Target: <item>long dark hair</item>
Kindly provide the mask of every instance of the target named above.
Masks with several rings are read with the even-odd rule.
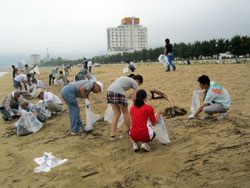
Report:
[[[145,90],[141,89],[137,91],[136,96],[135,104],[134,105],[139,108],[145,104],[144,102],[144,98],[147,97],[147,94]]]
[[[137,75],[131,74],[127,76],[134,79],[134,80],[138,80],[140,84],[141,83],[142,85],[143,81],[143,77],[141,75]]]

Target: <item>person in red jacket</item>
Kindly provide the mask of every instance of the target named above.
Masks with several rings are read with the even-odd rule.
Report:
[[[162,113],[161,109],[155,116],[155,115],[153,107],[145,103],[147,100],[147,94],[145,90],[141,89],[136,94],[136,99],[134,105],[131,107],[130,112],[132,121],[132,125],[130,131],[130,137],[133,143],[133,148],[135,152],[139,150],[139,148],[137,144],[137,142],[142,142],[140,148],[145,150],[146,151],[150,151],[150,147],[147,143],[153,140],[155,136],[155,134],[151,126],[155,126],[159,119],[159,117]],[[152,125],[147,124],[147,123],[149,119]]]

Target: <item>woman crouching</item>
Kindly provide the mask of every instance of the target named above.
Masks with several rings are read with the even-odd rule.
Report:
[[[133,148],[135,152],[139,150],[139,148],[137,144],[138,142],[142,142],[140,148],[145,150],[146,151],[150,151],[150,147],[148,143],[154,139],[155,135],[155,134],[151,126],[155,126],[158,121],[160,116],[163,112],[161,110],[157,112],[156,117],[154,111],[154,110],[151,105],[145,104],[147,101],[147,94],[145,90],[141,89],[136,93],[136,97],[135,104],[131,107],[130,112],[132,120],[132,125],[130,131],[130,137],[133,143]],[[148,125],[146,121],[150,120],[152,125]]]

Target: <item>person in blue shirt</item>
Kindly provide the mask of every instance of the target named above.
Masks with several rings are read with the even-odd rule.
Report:
[[[199,113],[203,112],[202,111],[206,113],[207,114],[200,118],[205,119],[212,118],[213,114],[220,113],[218,117],[217,116],[217,120],[225,118],[229,109],[231,105],[230,95],[229,95],[228,91],[217,83],[215,82],[210,82],[209,76],[203,75],[198,78],[199,85],[201,89],[205,89],[205,93],[203,102],[195,114],[190,115],[188,118],[191,119],[197,117]]]

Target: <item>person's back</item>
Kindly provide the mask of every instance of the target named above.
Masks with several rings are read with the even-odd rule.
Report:
[[[150,133],[147,131],[149,130],[147,124],[148,119],[150,119],[151,122],[155,122],[155,116],[153,108],[149,105],[145,104],[139,108],[135,106],[135,105],[131,107],[130,111],[132,122],[131,131],[130,135],[133,139],[134,141],[138,141],[137,142],[150,140]]]
[[[231,105],[230,95],[229,95],[228,91],[217,83],[215,82],[210,82],[210,86],[206,93],[205,97],[204,98],[204,103],[210,103],[212,102],[220,104],[226,109],[229,109]]]

